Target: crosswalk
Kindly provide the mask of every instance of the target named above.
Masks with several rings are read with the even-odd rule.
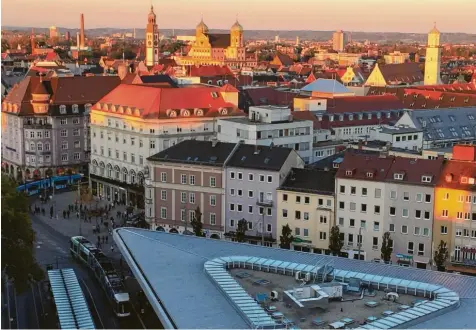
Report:
[[[45,245],[45,242],[47,246],[55,249],[58,253],[62,255],[66,255],[68,254],[67,250],[63,247],[59,245],[54,241],[49,238],[41,232],[37,232],[36,235],[36,247],[37,249],[41,249],[44,243]]]

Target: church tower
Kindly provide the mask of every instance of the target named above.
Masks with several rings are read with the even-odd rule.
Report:
[[[239,24],[238,19],[231,28],[230,31],[230,46],[233,47],[243,47],[243,27]]]
[[[440,33],[437,29],[435,24],[434,28],[429,32],[428,37],[428,43],[426,53],[425,66],[424,81],[424,85],[434,85],[441,84],[440,73],[441,58],[440,37]]]
[[[159,33],[158,26],[156,23],[156,15],[154,12],[152,5],[150,11],[148,15],[148,23],[146,29],[146,66],[151,67],[159,63]]]

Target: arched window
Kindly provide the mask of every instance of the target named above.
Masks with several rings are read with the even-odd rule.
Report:
[[[107,176],[110,178],[114,177],[113,176],[113,169],[111,164],[108,164],[107,167]]]
[[[100,175],[103,176],[104,176],[105,168],[105,164],[102,162],[100,162],[99,165],[100,171]]]
[[[142,172],[138,172],[138,180],[139,185],[142,185],[140,186],[144,185],[144,176]]]
[[[131,184],[135,184],[136,182],[136,175],[135,171],[131,170],[130,173],[130,182]]]
[[[124,167],[122,171],[123,173],[123,181],[127,183],[128,177],[128,170],[125,168]]]
[[[59,110],[60,108],[60,114],[66,114],[66,106],[64,105],[60,105]]]
[[[119,180],[120,176],[120,170],[119,166],[116,165],[114,168],[115,174],[115,179],[118,180]]]
[[[79,106],[77,104],[73,104],[72,107],[72,112],[75,113],[79,113]]]

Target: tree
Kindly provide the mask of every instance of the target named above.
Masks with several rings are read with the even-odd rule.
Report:
[[[282,227],[282,232],[280,238],[280,248],[286,249],[290,249],[291,247],[291,243],[293,242],[294,238],[294,236],[292,236],[292,231],[288,224],[287,224],[283,226]]]
[[[235,238],[237,242],[244,242],[245,240],[245,234],[248,226],[248,222],[244,218],[240,220],[239,219],[237,226],[236,235],[235,233]]]
[[[29,207],[28,199],[25,194],[16,191],[16,184],[6,176],[2,174],[1,179],[1,196],[2,205],[1,212],[2,226],[1,243],[2,249],[1,254],[2,258],[1,263],[2,270],[7,274],[9,278],[12,278],[18,291],[23,291],[27,288],[30,279],[38,280],[42,279],[44,275],[42,270],[34,258],[34,246],[35,236],[28,213]]]
[[[341,240],[339,227],[336,225],[331,228],[331,229],[329,237],[329,248],[333,255],[336,256],[340,253],[343,246],[343,241]]]
[[[382,237],[381,256],[385,263],[389,263],[391,257],[392,251],[393,253],[392,241],[390,237],[390,232],[385,232]]]
[[[434,254],[434,262],[437,267],[438,272],[439,271],[445,271],[445,263],[449,256],[449,252],[447,247],[447,243],[442,240],[441,240]]]
[[[197,207],[195,211],[195,217],[191,219],[191,225],[196,236],[203,237],[203,230],[202,232],[203,225],[201,221],[202,213],[199,207]]]

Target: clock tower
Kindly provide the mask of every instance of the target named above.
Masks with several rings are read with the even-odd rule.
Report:
[[[154,12],[152,5],[150,11],[148,15],[148,23],[146,29],[146,66],[151,67],[159,63],[159,32],[158,27],[156,23],[156,15]]]

